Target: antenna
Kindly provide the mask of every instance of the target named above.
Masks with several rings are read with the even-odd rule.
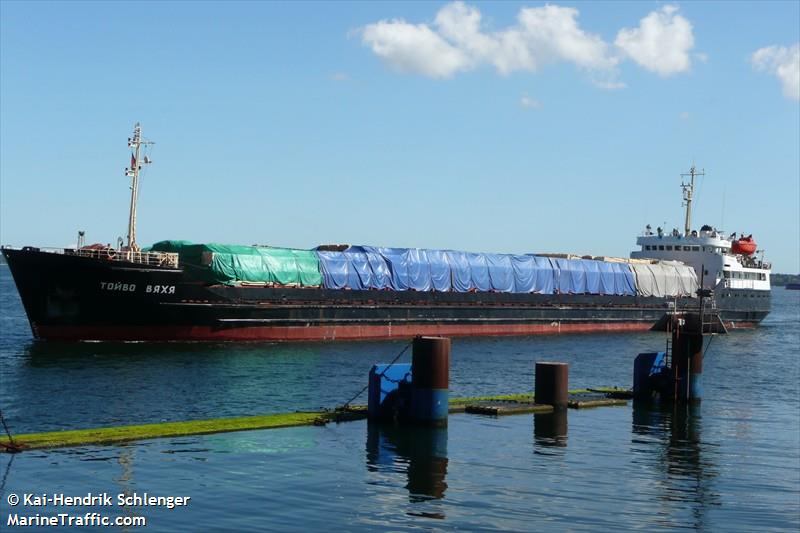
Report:
[[[134,130],[133,137],[128,139],[128,146],[134,150],[131,156],[131,167],[125,169],[125,175],[131,177],[131,198],[128,228],[128,240],[127,249],[131,251],[140,251],[136,241],[136,211],[138,198],[139,182],[139,174],[143,164],[150,164],[151,160],[145,156],[140,162],[140,155],[141,147],[155,144],[151,141],[145,140],[141,138],[141,124],[137,122],[134,126]]]
[[[682,182],[681,187],[683,190],[683,204],[686,208],[685,221],[685,236],[689,235],[691,231],[691,213],[692,201],[694,196],[695,180],[695,176],[704,176],[704,168],[702,171],[698,172],[693,164],[688,173],[681,174],[682,177],[690,177],[691,179],[689,183]]]

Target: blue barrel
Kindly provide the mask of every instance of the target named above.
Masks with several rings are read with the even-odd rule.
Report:
[[[446,426],[449,409],[449,363],[451,344],[449,338],[439,337],[416,337],[413,342],[412,365],[412,373],[414,377],[411,387],[411,421],[424,425]]]
[[[400,384],[407,384],[411,382],[412,378],[411,364],[405,363],[396,363],[392,365],[381,364],[373,366],[369,373],[368,390],[368,418],[373,421],[393,419],[396,412],[403,410],[403,404],[408,402],[402,398],[400,392]]]
[[[654,392],[661,393],[657,386],[661,383],[658,378],[665,368],[666,359],[665,352],[638,353],[634,363],[633,380],[633,393],[635,398],[640,399],[647,399],[651,397]]]

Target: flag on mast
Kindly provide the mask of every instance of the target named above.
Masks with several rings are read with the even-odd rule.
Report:
[[[136,167],[136,160],[134,154],[131,154],[131,170],[134,170]]]

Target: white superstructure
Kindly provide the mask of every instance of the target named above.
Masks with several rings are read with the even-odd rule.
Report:
[[[704,226],[699,230],[691,230],[691,205],[694,189],[694,178],[700,174],[692,167],[688,175],[691,179],[690,183],[682,184],[686,209],[686,226],[682,234],[677,228],[667,233],[660,227],[653,233],[651,226],[647,226],[644,233],[637,238],[637,243],[641,248],[631,253],[631,258],[642,259],[674,260],[682,262],[693,267],[704,289],[741,289],[761,291],[770,291],[770,273],[771,265],[765,261],[756,259],[756,253],[737,253],[739,247],[734,235],[727,236],[721,231],[709,226]]]

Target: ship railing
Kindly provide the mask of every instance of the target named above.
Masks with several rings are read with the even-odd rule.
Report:
[[[743,266],[749,268],[754,268],[758,269],[771,270],[771,263],[762,260],[758,260],[750,257],[745,256],[741,256],[740,261]]]
[[[73,249],[64,248],[62,252],[66,255],[78,256],[111,261],[127,262],[151,266],[173,268],[179,268],[179,256],[177,253],[125,250],[117,250],[112,248],[100,249],[85,248]]]

